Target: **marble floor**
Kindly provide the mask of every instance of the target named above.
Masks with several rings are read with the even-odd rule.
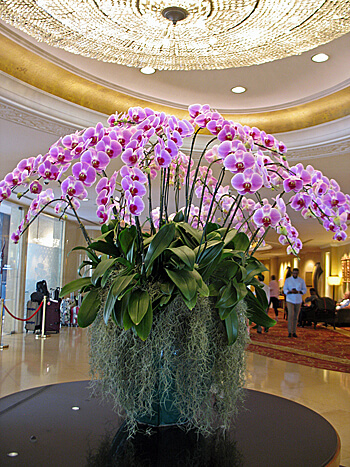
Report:
[[[336,428],[341,440],[341,466],[350,467],[350,374],[317,369],[260,356],[249,352],[247,361],[248,367],[246,387],[284,397],[306,406],[322,415]],[[87,331],[79,328],[62,328],[60,333],[45,340],[36,339],[32,333],[7,335],[3,336],[3,344],[8,344],[9,348],[0,351],[0,397],[25,389],[55,383],[84,380],[89,378]]]

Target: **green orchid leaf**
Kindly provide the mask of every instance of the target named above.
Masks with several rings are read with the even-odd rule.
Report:
[[[247,303],[248,308],[248,312],[254,314],[258,309],[258,311],[266,314],[265,312],[267,307],[267,305],[263,304],[265,303],[267,302],[266,295],[263,290],[258,287],[257,286],[255,290],[262,290],[263,294],[261,294],[264,301],[265,302],[263,303],[257,297],[248,287],[247,290],[247,294],[245,298],[245,302]]]
[[[234,279],[231,281],[233,288],[234,286],[237,294],[237,302],[240,302],[247,294],[248,290],[245,284],[241,282],[238,282]]]
[[[220,291],[219,298],[215,304],[216,309],[217,308],[230,308],[236,304],[238,300],[237,293],[237,291],[235,287],[232,283],[227,284],[229,285],[223,287]]]
[[[94,268],[93,267],[93,263],[92,261],[88,261],[84,260],[80,265],[77,272],[79,276],[83,275],[81,273],[84,268],[88,266],[90,266],[89,270],[90,269]]]
[[[245,281],[247,282],[252,278],[262,272],[267,271],[267,268],[259,261],[255,258],[254,257],[250,257],[247,261],[245,268],[247,272],[247,277],[246,275]]]
[[[172,282],[163,282],[162,284],[161,282],[160,288],[161,292],[165,295],[170,295],[173,293],[174,287],[174,283]]]
[[[173,220],[175,222],[183,222],[184,220],[184,215],[183,210],[182,212],[181,210],[177,212]]]
[[[63,298],[64,296],[77,291],[81,289],[82,287],[86,286],[91,285],[91,278],[89,277],[83,277],[85,278],[81,278],[74,280],[62,287],[60,294],[59,293],[60,298]]]
[[[150,300],[149,305],[147,310],[142,320],[139,324],[134,326],[137,334],[143,342],[144,341],[145,341],[149,335],[152,327],[153,321],[153,315],[152,304]]]
[[[98,241],[91,243],[89,246],[89,248],[103,253],[109,255],[107,256],[119,257],[120,253],[118,249],[115,245],[108,243],[104,241]]]
[[[171,270],[167,268],[164,268],[169,277],[175,284],[178,288],[186,300],[190,301],[193,298],[197,291],[197,283],[196,278],[193,271],[181,270],[183,271],[177,271]]]
[[[187,300],[183,295],[182,297],[184,302],[189,309],[190,310],[192,310],[195,306],[197,302],[197,294],[195,294],[193,298],[191,300]]]
[[[245,251],[249,248],[250,244],[250,241],[248,237],[245,233],[241,232],[237,233],[232,240],[234,244],[234,249],[237,250]]]
[[[248,318],[256,324],[267,328],[274,326],[276,323],[276,321],[269,317],[266,312],[257,307],[253,310],[252,310],[248,308],[247,313]]]
[[[106,259],[101,261],[96,268],[93,273],[91,278],[91,282],[95,285],[96,285],[99,278],[110,268],[115,264],[116,260],[117,259],[111,258],[110,259]]]
[[[120,247],[126,257],[137,237],[137,231],[136,226],[132,226],[128,228],[125,228],[119,233],[118,240]]]
[[[224,246],[226,246],[233,240],[237,233],[237,230],[235,229],[229,229],[229,230],[227,233],[227,228],[221,228],[217,230],[220,234],[222,238],[226,235],[224,241]]]
[[[209,296],[214,297],[219,295],[219,288],[215,283],[211,283],[209,286]]]
[[[115,324],[123,328],[123,317],[127,309],[129,297],[131,295],[127,294],[121,299],[120,300],[116,300],[112,313],[111,312],[111,317]]]
[[[219,316],[221,320],[225,320],[230,314],[233,310],[236,305],[234,305],[234,306],[226,308],[218,308],[218,310]]]
[[[68,255],[73,251],[85,251],[86,254],[91,261],[96,265],[99,263],[99,260],[97,255],[87,247],[74,247]]]
[[[208,266],[209,264],[214,262],[216,258],[220,255],[223,249],[224,243],[221,241],[212,241],[214,242],[209,242],[204,250],[202,246],[200,252],[196,251],[194,252],[197,254],[197,258],[196,262],[201,268],[204,267]]]
[[[255,286],[255,291],[256,297],[259,302],[264,310],[267,309],[268,305],[268,302],[266,294],[264,290],[261,286],[257,286],[256,288]]]
[[[196,248],[199,244],[201,240],[202,234],[200,231],[195,229],[187,223],[183,222],[181,222],[176,224],[176,230],[180,235],[183,241],[186,245],[192,249]]]
[[[81,305],[79,309],[78,318],[78,325],[83,328],[89,326],[95,319],[97,315],[100,306],[99,289],[93,289],[85,295]]]
[[[206,225],[206,235],[211,234],[213,232],[217,232],[219,228],[219,224],[211,222],[207,222]],[[221,238],[221,237],[222,236],[218,237]]]
[[[128,312],[128,308],[126,307],[124,311],[123,318],[123,326],[126,331],[133,327],[134,325],[133,321],[132,321]]]
[[[116,302],[116,301],[123,293],[128,291],[128,287],[131,282],[135,278],[136,274],[130,275],[120,275],[115,278],[112,283],[108,292],[104,308],[104,318],[106,325],[110,317]]]
[[[135,325],[139,325],[147,312],[149,307],[150,301],[150,297],[147,291],[142,290],[138,289],[139,290],[134,290],[129,299],[128,308],[128,312],[131,319]]]
[[[187,246],[184,246],[186,245],[175,248],[167,248],[166,251],[169,251],[178,257],[186,266],[188,270],[193,270],[195,262],[195,255],[194,251]]]
[[[237,314],[235,310],[232,310],[230,314],[225,318],[225,324],[228,340],[228,345],[232,345],[237,339],[238,335],[238,326],[239,326]]]
[[[105,324],[107,324],[113,310],[115,303],[117,299],[115,295],[113,293],[113,287],[110,287],[109,291],[108,292],[104,307],[103,314]]]
[[[172,295],[165,295],[161,297],[159,301],[159,305],[162,306],[163,306],[169,302],[172,297],[170,296]]]
[[[209,297],[210,295],[209,287],[207,285],[202,278],[202,276],[197,272],[199,271],[194,270],[193,272],[196,279],[198,291],[200,294],[201,295],[205,297]]]
[[[175,226],[174,222],[169,224],[165,224],[158,232],[154,237],[149,246],[146,254],[144,262],[146,273],[156,258],[163,253],[165,249],[169,247],[170,243],[173,241],[175,234]]]
[[[175,256],[174,256],[170,258],[168,262],[164,261],[167,266],[172,266],[173,269],[181,270],[186,268],[186,266],[180,259]]]

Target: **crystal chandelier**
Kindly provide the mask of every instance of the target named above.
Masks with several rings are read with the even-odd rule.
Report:
[[[1,0],[0,5],[0,18],[38,40],[76,54],[108,62],[137,67],[151,66],[160,70],[206,70],[255,65],[302,53],[332,40],[350,31],[350,0],[293,0],[107,0]]]

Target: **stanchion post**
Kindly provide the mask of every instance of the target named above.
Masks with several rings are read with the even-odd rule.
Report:
[[[51,336],[47,335],[45,335],[45,327],[46,309],[47,302],[47,298],[46,294],[43,298],[43,307],[42,324],[42,328],[41,335],[36,335],[36,339],[45,339]]]
[[[6,345],[2,343],[3,324],[4,320],[4,300],[2,297],[1,302],[1,311],[0,328],[0,350],[2,350],[10,347],[7,344]]]

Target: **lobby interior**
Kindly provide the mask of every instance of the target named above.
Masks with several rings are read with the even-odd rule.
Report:
[[[141,74],[138,68],[99,61],[73,54],[37,41],[4,21],[0,21],[0,175],[1,180],[23,158],[43,154],[61,136],[101,122],[106,123],[109,114],[138,105],[183,116],[188,105],[196,102],[209,105],[233,120],[259,127],[273,134],[287,145],[289,163],[311,164],[336,180],[345,193],[349,193],[350,145],[350,32],[314,49],[267,63],[221,70],[158,71],[151,75]],[[0,398],[32,387],[89,379],[88,339],[87,330],[73,327],[63,327],[59,333],[44,341],[36,340],[31,333],[25,334],[23,323],[5,315],[3,343],[10,346],[0,352]],[[315,368],[270,358],[247,352],[247,388],[272,394],[300,403],[320,414],[334,426],[341,440],[341,466],[350,467],[350,374]],[[2,283],[8,306],[18,317],[25,317],[25,304],[37,280],[47,279],[49,287],[56,288],[75,278],[82,256],[79,252],[68,253],[83,241],[79,227],[72,216],[60,223],[54,212],[49,210],[47,220],[24,239],[18,248],[8,245],[7,285]],[[301,277],[308,278],[318,263],[323,269],[319,284],[320,295],[340,300],[350,284],[342,279],[342,260],[350,260],[350,241],[338,242],[333,239],[333,234],[314,222],[294,216],[293,220],[304,244],[298,259],[288,255],[278,241],[277,235],[272,233],[258,255],[266,267],[265,283],[275,274],[281,285],[287,266],[299,267]],[[2,202],[0,213],[10,217],[9,233],[26,210],[31,199],[25,198]],[[82,208],[82,216],[89,225],[88,230],[92,237],[98,234],[99,224],[94,215],[97,206],[87,203]],[[330,59],[323,63],[314,63],[310,58],[317,53],[326,53]],[[239,85],[248,88],[243,94],[232,94],[231,88]],[[340,284],[332,287],[328,280],[329,276],[340,277]]]

